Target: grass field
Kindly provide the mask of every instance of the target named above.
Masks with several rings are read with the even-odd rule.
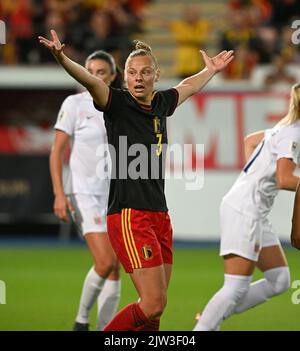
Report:
[[[0,279],[6,283],[6,305],[0,305],[0,330],[71,330],[76,313],[83,280],[92,262],[88,252],[85,248],[78,247],[28,248],[14,248],[8,247],[0,249]],[[161,322],[161,330],[192,330],[195,323],[194,319],[195,313],[203,308],[210,297],[222,285],[223,275],[222,260],[218,256],[217,248],[213,249],[175,249],[174,258],[174,268],[168,295],[168,304]],[[224,322],[221,330],[300,330],[299,316],[300,312],[300,304],[296,305],[291,303],[291,296],[295,290],[291,289],[287,292],[258,307],[240,315],[236,315]],[[138,298],[127,275],[122,273],[122,295],[120,307]],[[300,279],[299,253],[294,250],[286,250],[291,269],[292,281]],[[96,315],[94,308],[91,318],[92,329],[94,328]],[[255,279],[261,276],[257,273]]]

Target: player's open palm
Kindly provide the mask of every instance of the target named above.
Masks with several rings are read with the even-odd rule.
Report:
[[[65,46],[65,44],[61,44],[61,43],[55,30],[51,30],[50,32],[51,34],[52,40],[50,40],[44,37],[40,36],[38,36],[39,42],[47,48],[50,49],[50,50],[55,57],[59,57],[62,53],[62,51]]]
[[[205,51],[201,50],[200,51],[201,53],[204,61],[208,70],[213,73],[216,73],[222,70],[232,61],[234,57],[233,55],[233,51],[223,51],[221,52],[217,55],[213,57],[212,58],[207,55]]]

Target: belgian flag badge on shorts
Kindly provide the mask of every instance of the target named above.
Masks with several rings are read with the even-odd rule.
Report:
[[[150,245],[146,245],[142,247],[142,252],[145,259],[148,260],[152,258],[153,256],[152,249]]]

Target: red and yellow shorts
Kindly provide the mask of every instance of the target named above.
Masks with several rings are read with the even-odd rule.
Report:
[[[172,228],[168,212],[159,212],[131,209],[125,208],[119,213],[108,215],[107,220],[107,226],[109,238],[115,252],[127,273],[132,273],[133,269],[148,268],[155,267],[164,264],[172,264],[173,260],[172,253]]]

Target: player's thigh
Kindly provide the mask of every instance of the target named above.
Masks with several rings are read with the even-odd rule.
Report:
[[[170,280],[172,272],[172,264],[164,264],[164,268],[165,274],[166,283],[167,287],[168,287]]]
[[[224,256],[224,270],[225,274],[240,275],[245,275],[247,276],[252,275],[255,268],[256,262],[246,258],[237,255],[231,254]]]
[[[262,247],[257,264],[257,266],[261,271],[265,271],[274,268],[278,267],[287,266],[288,264],[286,257],[279,241],[278,237],[273,230],[271,223],[266,218],[262,220],[263,233],[262,234]]]
[[[148,268],[134,269],[130,276],[135,286],[142,301],[145,300],[155,300],[166,297],[165,296],[167,288],[166,273],[164,265]]]
[[[273,245],[275,246],[263,247],[259,255],[259,259],[257,263],[257,267],[263,272],[267,270],[279,267],[288,266],[288,263],[286,257],[282,248],[281,245]]]
[[[114,266],[116,262],[116,257],[109,240],[107,233],[87,233],[84,237],[96,264],[109,263],[113,262]]]

